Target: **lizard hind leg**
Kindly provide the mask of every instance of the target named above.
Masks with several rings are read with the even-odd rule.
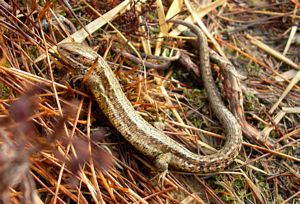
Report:
[[[163,153],[159,155],[155,158],[155,165],[158,169],[158,170],[162,172],[168,170],[168,167],[170,162],[172,158],[172,153],[170,152],[166,153]]]
[[[172,153],[168,152],[170,153],[164,153],[157,156],[155,160],[155,165],[161,173],[159,177],[159,179],[158,183],[159,183],[161,187],[163,187],[164,181],[166,176],[168,172],[168,167],[170,162],[172,158]]]

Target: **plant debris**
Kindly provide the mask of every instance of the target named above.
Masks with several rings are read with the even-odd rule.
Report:
[[[0,193],[0,202],[6,203],[199,203],[300,203],[300,77],[298,34],[299,5],[297,1],[217,1],[108,0],[96,4],[92,1],[0,1]],[[170,169],[163,179],[151,160],[132,147],[112,126],[103,114],[82,81],[72,73],[56,52],[57,43],[75,41],[89,45],[105,58],[118,78],[126,95],[138,113],[150,123],[195,153],[209,154],[221,148],[225,140],[223,129],[209,107],[207,96],[198,68],[194,38],[185,27],[172,25],[166,20],[178,18],[197,24],[210,40],[211,67],[223,100],[239,120],[244,134],[243,146],[237,159],[223,171],[202,175],[174,171]]]

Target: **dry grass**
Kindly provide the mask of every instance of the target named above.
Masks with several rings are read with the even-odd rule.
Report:
[[[37,4],[33,1],[23,3],[14,1],[6,3],[0,0],[0,46],[1,50],[0,73],[0,136],[1,140],[0,157],[0,194],[2,203],[19,203],[23,200],[29,203],[215,203],[300,203],[300,128],[299,43],[297,30],[299,5],[292,1],[237,1],[218,0],[201,6],[189,1],[149,1],[141,0],[137,2],[113,0],[100,1],[96,4],[92,1],[73,1],[69,4],[62,0],[61,5],[53,1]],[[177,37],[185,28],[181,26],[175,29],[164,22],[174,16],[197,23],[210,39],[211,47],[218,52],[223,60],[229,59],[235,67],[237,75],[242,79],[239,88],[243,93],[243,107],[235,111],[245,116],[243,148],[235,162],[222,172],[200,175],[170,171],[163,183],[159,178],[160,174],[149,159],[136,150],[120,136],[103,115],[87,90],[82,87],[79,80],[61,64],[55,46],[58,42],[74,41],[87,43],[107,59],[122,85],[124,91],[137,111],[152,124],[163,129],[165,133],[195,152],[210,153],[216,150],[210,146],[222,148],[222,127],[211,112],[202,83],[196,83],[187,69],[176,61],[163,70],[149,69],[134,62],[118,52],[123,49],[140,58],[145,54],[170,57],[176,49],[187,49],[189,55],[196,63],[195,48],[185,38]],[[221,82],[226,78],[220,70],[224,64],[212,65],[219,88],[225,89]],[[148,59],[151,64],[160,64],[162,60]],[[234,99],[222,94],[231,106]]]

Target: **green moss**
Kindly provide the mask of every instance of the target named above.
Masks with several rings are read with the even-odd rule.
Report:
[[[259,65],[254,63],[249,63],[245,66],[247,71],[250,72],[254,72],[258,73],[260,70],[261,69]]]
[[[246,92],[245,97],[246,100],[245,101],[244,107],[246,111],[247,110],[253,111],[257,110],[257,104],[259,104],[259,100],[258,99],[255,95],[250,92]]]
[[[166,48],[164,48],[163,51],[162,56],[166,57],[170,57],[171,55],[171,50]]]
[[[200,109],[202,107],[206,104],[207,93],[206,92],[204,89],[200,90],[201,89],[184,89],[183,92],[185,96],[186,96],[190,103],[191,103],[196,106],[196,107]]]
[[[9,98],[10,90],[10,88],[4,84],[0,82],[0,97],[1,99],[5,99]]]
[[[244,181],[240,179],[236,179],[233,184],[234,188],[238,190],[243,189],[245,184],[244,185]]]
[[[230,201],[234,201],[235,199],[229,194],[225,194],[227,195],[222,195],[221,199],[224,201],[229,202]]]

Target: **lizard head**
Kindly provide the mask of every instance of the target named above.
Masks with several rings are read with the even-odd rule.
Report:
[[[62,60],[68,64],[71,68],[72,70],[76,72],[84,75],[88,70],[95,62],[95,61],[99,56],[93,49],[88,46],[85,45],[80,43],[75,43],[71,42],[73,43],[64,43],[60,44],[57,46],[58,52]]]

